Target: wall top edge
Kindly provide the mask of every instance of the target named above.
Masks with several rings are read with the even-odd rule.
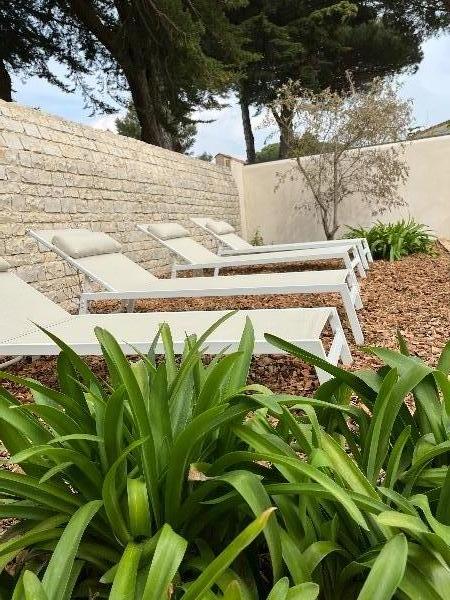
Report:
[[[387,143],[378,145],[366,146],[366,148],[380,148],[399,145],[401,144],[410,145],[415,145],[431,143],[440,143],[438,142],[447,143],[450,139],[450,134],[446,135],[432,136],[424,138],[414,139],[408,139],[401,142]],[[292,157],[287,159],[283,159],[251,164],[244,164],[245,170],[256,169],[269,165],[275,165],[289,164],[295,161]],[[301,158],[306,158],[310,157],[318,155],[308,155]]]
[[[131,148],[137,152],[150,152],[166,158],[189,163],[195,162],[196,167],[201,167],[207,170],[223,173],[228,173],[228,168],[201,160],[191,156],[179,153],[132,138],[119,135],[108,130],[97,129],[87,124],[76,122],[51,113],[14,102],[7,102],[0,99],[0,115],[20,122],[26,122],[30,121],[38,126],[47,127],[64,133],[113,145]]]

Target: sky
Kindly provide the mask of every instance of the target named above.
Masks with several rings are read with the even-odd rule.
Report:
[[[419,126],[429,126],[450,119],[450,34],[442,34],[425,42],[423,47],[424,58],[416,73],[399,77],[403,85],[401,92],[402,97],[413,99],[415,124]],[[99,128],[114,130],[115,115],[90,115],[90,111],[85,108],[83,98],[79,92],[66,93],[42,79],[35,77],[22,81],[17,77],[13,79],[14,99],[21,104],[39,108],[44,111]],[[205,152],[215,155],[220,152],[239,157],[244,157],[245,150],[240,111],[235,98],[230,96],[222,110],[206,111],[197,114],[203,120],[214,120],[210,123],[199,123],[196,141],[192,150],[196,155]],[[262,115],[253,118],[256,147],[261,148],[266,142],[270,133],[261,127]],[[55,70],[61,75],[61,68],[55,64]]]

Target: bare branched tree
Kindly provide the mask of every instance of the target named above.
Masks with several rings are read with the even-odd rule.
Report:
[[[303,198],[297,203],[300,209],[315,209],[319,215],[327,239],[333,239],[340,226],[340,207],[345,199],[351,197],[358,198],[369,206],[374,216],[398,206],[405,205],[399,193],[399,186],[407,180],[409,172],[404,155],[407,135],[411,125],[412,113],[411,103],[399,98],[398,87],[390,80],[375,79],[362,89],[355,89],[350,74],[348,80],[348,91],[338,92],[327,89],[317,93],[304,89],[297,82],[290,82],[282,87],[267,117],[269,122],[274,111],[279,115],[285,114],[293,115],[291,133],[287,140],[290,156],[294,157],[295,163],[292,169],[279,176],[278,188],[286,178],[301,180],[311,192],[313,203]],[[311,148],[323,150],[320,154],[312,154]]]

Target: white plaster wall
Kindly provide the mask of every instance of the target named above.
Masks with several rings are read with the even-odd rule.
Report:
[[[265,243],[292,242],[302,240],[306,241],[324,239],[324,233],[315,211],[306,212],[295,207],[300,201],[311,197],[303,178],[296,177],[293,181],[289,178],[275,189],[279,180],[278,173],[284,173],[292,169],[294,161],[286,160],[245,166],[241,169],[243,190],[241,201],[244,207],[247,234],[250,238],[259,226]],[[426,224],[440,237],[450,239],[450,135],[413,141],[407,144],[405,156],[410,169],[408,181],[400,190],[407,203],[405,207],[386,213],[379,218],[384,221],[396,220],[401,217],[411,215],[418,221]],[[341,208],[340,223],[350,225],[370,225],[374,220],[368,207],[356,197],[345,202]],[[345,231],[345,227],[338,232],[338,236]]]

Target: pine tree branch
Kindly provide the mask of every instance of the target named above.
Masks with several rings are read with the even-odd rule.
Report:
[[[69,6],[73,13],[98,40],[114,57],[118,49],[118,45],[113,30],[106,25],[105,25],[96,11],[93,4],[90,0],[71,0]]]

